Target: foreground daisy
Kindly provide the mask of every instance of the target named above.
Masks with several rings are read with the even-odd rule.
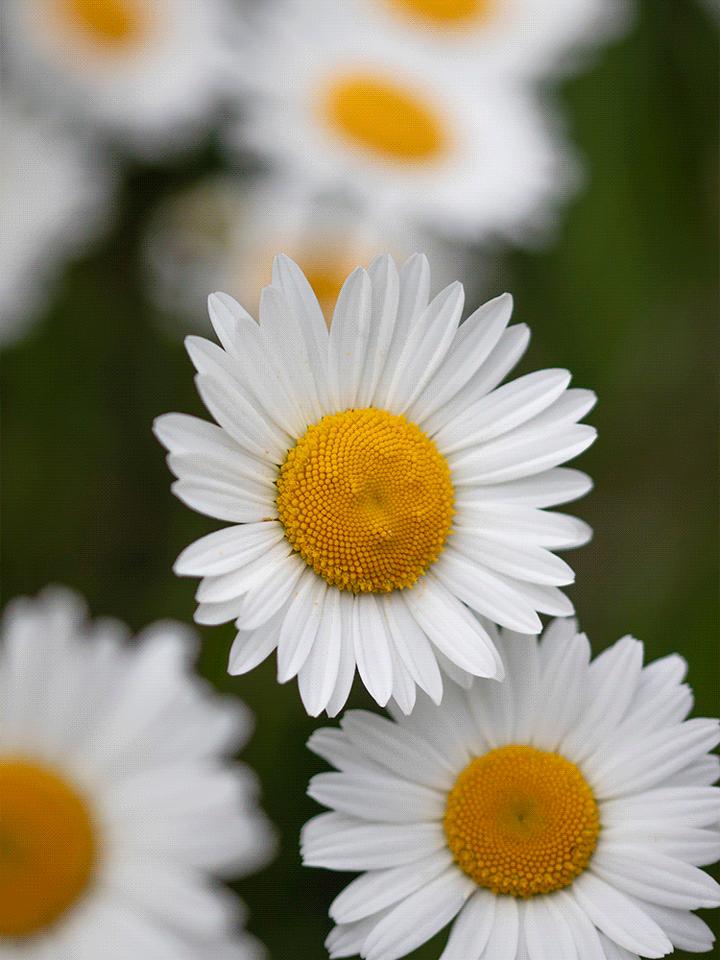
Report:
[[[249,178],[227,175],[209,177],[166,202],[155,217],[145,247],[149,274],[156,301],[173,323],[173,337],[177,336],[177,317],[181,317],[189,328],[207,327],[207,290],[224,290],[242,303],[256,316],[263,288],[272,282],[272,261],[277,250],[284,250],[300,265],[320,303],[326,322],[330,322],[340,289],[354,265],[370,262],[377,254],[389,249],[403,261],[416,249],[427,249],[432,238],[408,223],[392,219],[378,220],[343,194],[321,195],[298,185],[280,184],[273,178]],[[432,245],[434,275],[441,274],[448,283],[457,272],[459,256],[435,240]]]
[[[121,143],[123,148],[151,158],[192,142],[209,127],[222,94],[232,32],[239,27],[237,14],[226,0],[64,0],[5,0],[3,6],[8,76],[9,83],[35,95],[40,102],[59,111],[72,122],[89,121]]]
[[[342,287],[329,333],[318,302],[301,270],[285,256],[274,261],[273,285],[262,292],[259,325],[226,294],[210,297],[210,316],[224,349],[197,337],[187,338],[188,351],[198,371],[196,386],[219,426],[177,413],[158,418],[155,432],[170,452],[167,463],[178,478],[172,489],[188,506],[234,525],[211,534],[184,550],[174,568],[179,575],[201,576],[196,619],[205,624],[235,620],[239,633],[230,655],[230,673],[245,673],[277,649],[279,681],[299,675],[300,692],[308,713],[337,713],[346,701],[356,666],[367,689],[381,706],[393,695],[406,711],[412,710],[416,683],[438,702],[443,694],[439,665],[453,677],[502,677],[502,667],[489,634],[465,604],[505,626],[531,633],[541,631],[538,611],[561,616],[573,608],[557,587],[573,581],[572,570],[550,550],[577,546],[589,539],[589,527],[571,516],[545,513],[541,508],[580,497],[591,487],[587,475],[556,466],[583,451],[595,438],[594,428],[576,423],[595,403],[592,392],[568,388],[570,374],[562,369],[535,372],[496,389],[524,351],[529,334],[523,325],[507,328],[513,303],[507,294],[478,309],[459,327],[464,295],[461,283],[453,283],[430,301],[430,273],[427,259],[416,254],[398,272],[391,257],[376,258],[368,272],[358,267]]]
[[[269,827],[256,805],[256,786],[249,770],[225,759],[248,738],[250,716],[237,702],[220,700],[198,682],[188,670],[191,645],[185,628],[168,622],[150,628],[128,646],[125,627],[111,620],[87,623],[83,606],[74,594],[56,589],[46,591],[35,600],[17,599],[6,609],[0,646],[0,959],[5,960],[202,960],[211,956],[228,960],[257,960],[259,947],[240,929],[237,903],[224,889],[215,889],[211,874],[235,875],[251,871],[266,861],[273,847]]]
[[[428,57],[451,59],[458,69],[469,71],[478,78],[494,74],[531,77],[562,72],[577,65],[578,56],[584,51],[618,35],[627,24],[635,5],[633,0],[555,0],[551,9],[541,0],[386,0],[344,0],[343,15],[376,31],[393,36],[398,43],[419,45]],[[300,0],[284,0],[285,6],[296,4]]]
[[[96,236],[105,221],[110,190],[110,179],[102,164],[83,152],[80,142],[46,119],[32,115],[6,96],[3,101],[3,134],[0,140],[0,197],[2,204],[0,223],[0,344],[19,338],[44,307],[62,266]]]
[[[249,146],[276,163],[287,176],[321,186],[352,188],[381,215],[415,219],[450,235],[477,239],[500,236],[522,244],[541,236],[554,221],[556,204],[573,190],[577,171],[556,118],[521,85],[487,77],[480,83],[475,75],[458,68],[453,58],[429,58],[415,46],[345,15],[345,5],[332,3],[308,18],[306,5],[264,5],[260,33],[248,35],[248,48],[242,54],[240,85],[253,84],[235,140],[244,153]]]
[[[504,685],[478,681],[466,692],[450,685],[440,708],[423,699],[409,719],[395,712],[396,722],[362,711],[347,712],[339,729],[317,730],[309,747],[339,769],[312,779],[309,794],[332,811],[314,818],[304,828],[302,843],[305,864],[343,871],[366,871],[341,893],[329,910],[337,925],[326,942],[332,958],[359,954],[368,960],[397,960],[454,922],[441,960],[634,960],[666,956],[675,947],[696,952],[711,950],[713,934],[690,910],[720,904],[720,886],[697,867],[714,862],[720,851],[720,790],[710,786],[718,777],[718,758],[708,754],[720,739],[716,720],[686,719],[693,697],[683,681],[686,665],[677,655],[643,666],[643,644],[626,636],[590,664],[589,642],[568,620],[553,622],[541,639],[506,634],[499,643],[508,674]]]

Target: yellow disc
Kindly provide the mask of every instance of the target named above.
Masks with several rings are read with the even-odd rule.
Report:
[[[90,883],[97,853],[95,830],[87,803],[74,787],[49,768],[24,759],[0,757],[0,937],[21,937],[41,931],[55,922],[79,899]]]
[[[444,154],[448,146],[448,137],[445,120],[437,113],[436,107],[415,90],[405,87],[386,77],[358,73],[336,77],[325,92],[323,114],[330,128],[343,139],[384,159],[417,165],[434,161]]]
[[[497,0],[389,0],[394,6],[407,16],[438,26],[455,26],[469,24],[489,18]]]
[[[137,0],[55,0],[57,11],[63,23],[83,34],[86,39],[107,47],[121,47],[131,45],[145,32],[147,16],[142,4]]]
[[[522,745],[508,745],[494,750],[473,760],[460,774],[448,797],[444,825],[448,845],[459,867],[479,885],[496,893],[524,898],[553,892],[568,886],[586,869],[595,849],[600,830],[598,807],[590,787],[577,767],[561,755]]]
[[[417,426],[401,417],[373,407],[328,415],[309,428],[288,454],[277,479],[279,516],[289,541],[311,567],[330,584],[352,592],[385,592],[412,586],[440,554],[449,534],[453,513],[453,491],[448,464],[432,442]]]

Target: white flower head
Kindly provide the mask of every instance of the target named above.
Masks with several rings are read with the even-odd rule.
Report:
[[[274,846],[270,830],[256,803],[257,787],[251,771],[227,758],[247,740],[252,721],[241,703],[215,696],[190,672],[191,636],[183,626],[165,621],[147,629],[130,645],[124,626],[112,620],[87,621],[84,606],[76,595],[53,587],[35,599],[17,598],[5,611],[0,644],[0,956],[5,960],[128,960],[205,960],[210,956],[231,960],[258,960],[260,948],[241,928],[237,901],[212,878],[250,872],[266,862]]]
[[[5,33],[9,80],[73,122],[83,121],[98,128],[130,152],[152,159],[192,143],[210,126],[223,93],[234,31],[239,29],[238,14],[226,0],[62,0],[7,0],[3,8],[7,20]]]
[[[431,249],[435,276],[450,281],[457,272],[461,253],[407,222],[394,218],[378,219],[347,195],[318,193],[305,186],[263,177],[247,178],[227,174],[210,177],[168,200],[161,208],[152,225],[144,248],[155,299],[172,320],[181,317],[186,327],[207,329],[207,290],[223,290],[245,305],[254,316],[258,313],[262,290],[272,282],[272,262],[277,251],[284,250],[304,271],[329,323],[343,282],[358,263],[368,264],[377,254],[391,250],[396,259],[405,260],[417,249]]]
[[[226,294],[210,297],[210,316],[223,348],[195,336],[187,340],[200,394],[218,425],[178,413],[157,419],[154,430],[168,450],[176,495],[195,510],[234,524],[205,537],[183,551],[174,568],[179,575],[200,576],[196,620],[207,625],[234,620],[239,631],[230,656],[230,673],[246,673],[277,649],[279,681],[296,676],[307,712],[337,714],[347,699],[356,667],[370,694],[383,706],[393,695],[407,712],[413,709],[416,684],[438,702],[443,694],[440,668],[463,683],[473,675],[501,678],[502,666],[489,633],[466,606],[511,629],[540,633],[538,612],[566,616],[573,607],[557,587],[573,582],[572,569],[551,552],[587,542],[589,526],[569,515],[544,512],[543,508],[582,496],[592,485],[586,474],[558,467],[594,442],[595,429],[577,422],[596,402],[592,391],[568,388],[571,374],[564,370],[544,370],[498,386],[523,353],[530,334],[524,325],[507,328],[513,304],[508,294],[488,302],[459,325],[464,303],[463,285],[454,282],[430,300],[430,270],[426,257],[414,254],[399,272],[390,256],[377,257],[368,270],[357,268],[343,285],[329,332],[320,306],[300,268],[286,256],[275,259],[272,285],[262,292],[259,324]]]
[[[239,84],[251,84],[241,121],[230,138],[244,151],[249,147],[274,162],[280,174],[323,187],[352,189],[383,216],[409,218],[441,230],[449,236],[479,240],[501,238],[524,244],[541,238],[554,223],[557,204],[573,191],[579,171],[566,143],[558,116],[529,92],[525,84],[492,76],[481,80],[458,69],[452,58],[429,58],[419,49],[382,32],[358,25],[335,5],[310,20],[302,6],[290,12],[268,6],[259,36],[250,35]]]
[[[3,134],[0,140],[0,194],[2,198],[2,217],[0,223],[0,344],[20,337],[42,309],[59,271],[68,258],[79,253],[105,224],[111,179],[101,162],[85,153],[80,142],[43,117],[31,115],[9,98],[5,98],[2,111]]]
[[[329,910],[337,925],[326,942],[331,958],[359,955],[367,960],[398,960],[454,922],[441,960],[633,960],[662,957],[678,948],[696,952],[711,950],[714,935],[690,910],[720,905],[720,886],[698,867],[714,862],[720,851],[720,790],[712,785],[718,777],[718,757],[708,753],[720,740],[717,720],[687,719],[693,696],[683,681],[687,664],[678,656],[669,656],[643,667],[643,644],[626,636],[591,662],[589,644],[570,619],[548,626],[542,639],[507,633],[497,639],[508,671],[504,684],[478,680],[466,691],[450,686],[440,707],[423,698],[409,718],[393,708],[394,721],[363,711],[348,711],[337,728],[313,733],[308,746],[338,769],[313,778],[309,794],[332,811],[315,817],[304,828],[302,846],[306,865],[362,873],[336,899]]]
[[[635,4],[632,0],[556,0],[550,5],[544,0],[344,0],[342,6],[343,16],[374,33],[381,32],[392,37],[394,43],[418,46],[428,58],[451,60],[456,66],[478,80],[491,76],[509,76],[531,78],[568,72],[582,64],[584,53],[620,35],[631,20]],[[283,0],[286,9],[298,4],[302,0]]]

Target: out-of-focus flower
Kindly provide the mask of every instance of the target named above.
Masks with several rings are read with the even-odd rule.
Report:
[[[79,142],[68,135],[55,124],[29,114],[6,98],[2,106],[2,136],[0,140],[0,196],[2,200],[0,222],[0,344],[20,336],[42,308],[60,268],[90,240],[96,236],[106,219],[111,180],[100,159],[86,153]]]
[[[36,96],[46,107],[56,109],[70,121],[86,121],[103,129],[122,149],[151,158],[187,145],[205,132],[213,121],[224,84],[234,32],[240,30],[239,13],[227,0],[6,0],[4,7],[9,82]]]
[[[304,863],[341,871],[366,871],[343,891],[329,909],[337,925],[326,942],[332,958],[360,954],[366,960],[398,960],[456,919],[441,960],[630,960],[667,955],[675,947],[698,953],[712,949],[713,933],[691,910],[720,904],[719,884],[697,867],[716,861],[720,850],[720,790],[711,786],[718,778],[718,758],[708,753],[720,740],[717,720],[687,718],[693,695],[683,681],[687,664],[677,655],[643,666],[643,645],[627,636],[590,663],[590,646],[571,621],[555,621],[541,639],[507,634],[496,638],[508,671],[504,684],[476,680],[467,692],[450,685],[439,708],[424,697],[410,718],[393,710],[396,722],[362,711],[347,712],[339,729],[321,729],[310,738],[309,747],[340,770],[314,777],[308,793],[332,811],[312,819],[303,830]]]
[[[329,324],[340,289],[349,273],[359,263],[367,264],[380,253],[388,249],[403,262],[418,249],[428,250],[432,244],[435,279],[444,286],[460,268],[461,253],[398,219],[375,223],[364,209],[358,209],[346,195],[316,195],[301,187],[279,184],[273,179],[259,181],[225,174],[204,180],[182,194],[171,198],[158,212],[146,242],[146,257],[156,300],[166,314],[196,328],[207,326],[207,292],[222,289],[244,304],[251,313],[257,316],[262,288],[271,284],[273,258],[278,250],[283,250],[299,264],[320,302],[326,320]]]
[[[439,665],[453,677],[500,677],[503,669],[489,634],[464,604],[506,626],[530,633],[542,630],[537,611],[567,615],[573,607],[557,586],[573,582],[572,569],[550,551],[586,543],[591,531],[581,520],[541,509],[578,498],[591,487],[587,475],[558,467],[593,443],[596,430],[578,422],[596,402],[591,390],[567,389],[571,375],[565,370],[542,370],[495,389],[522,355],[530,334],[524,324],[507,329],[513,302],[507,294],[480,307],[458,328],[464,302],[463,285],[454,282],[430,301],[430,269],[426,258],[416,254],[399,271],[388,255],[352,272],[340,294],[330,329],[306,278],[289,257],[275,259],[272,285],[262,292],[259,324],[227,294],[210,297],[210,317],[224,349],[196,336],[187,340],[200,395],[219,426],[178,413],[159,417],[154,426],[177,480],[172,491],[193,509],[233,524],[201,539],[181,553],[174,568],[179,575],[200,576],[196,620],[207,624],[235,620],[239,633],[230,654],[230,673],[245,673],[278,649],[278,678],[283,683],[296,675],[307,712],[337,714],[346,701],[356,668],[371,695],[383,706],[392,694],[406,712],[413,709],[416,683],[439,702],[443,688]]]
[[[259,945],[241,930],[236,899],[213,882],[212,876],[252,871],[267,860],[274,844],[266,821],[256,805],[256,785],[250,771],[226,758],[248,738],[250,717],[241,703],[216,697],[190,673],[191,637],[183,626],[167,622],[150,627],[129,646],[125,627],[114,621],[87,622],[84,606],[74,594],[55,588],[35,598],[12,601],[5,613],[0,651],[0,956],[5,960],[129,960],[205,960],[209,957],[255,960],[262,955]]]
[[[323,5],[311,19],[302,5],[276,10],[268,3],[264,22],[242,58],[243,76],[251,86],[243,119],[230,136],[238,147],[254,149],[274,161],[285,174],[324,187],[354,189],[386,219],[397,216],[427,223],[452,236],[479,239],[496,236],[527,244],[544,235],[555,218],[555,207],[574,187],[578,171],[555,116],[519,84],[468,75],[451,58],[427,57],[421,49],[382,32],[362,29],[335,4]]]
[[[418,45],[428,56],[450,60],[457,70],[468,71],[478,80],[487,76],[502,75],[533,78],[543,75],[563,73],[578,66],[585,52],[617,36],[627,26],[635,6],[634,0],[554,0],[551,5],[544,0],[344,0],[343,15],[374,31],[389,35],[398,43]],[[303,0],[280,0],[288,7]]]

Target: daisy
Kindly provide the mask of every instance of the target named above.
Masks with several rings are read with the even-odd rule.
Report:
[[[29,114],[7,96],[3,103],[3,135],[0,139],[0,192],[3,216],[0,220],[0,344],[19,338],[44,306],[62,266],[96,236],[106,219],[110,189],[110,178],[100,162],[83,152],[80,143],[46,120]]]
[[[556,204],[575,188],[577,170],[555,116],[520,85],[488,77],[480,83],[448,58],[428,58],[423,51],[388,34],[360,26],[333,3],[309,20],[304,5],[276,9],[268,3],[260,36],[250,35],[242,57],[242,85],[251,84],[242,122],[233,136],[243,151],[249,147],[274,161],[281,173],[324,187],[352,188],[384,216],[417,219],[453,236],[477,239],[497,236],[525,244],[545,234],[554,221]]]
[[[285,250],[303,269],[329,323],[343,282],[357,263],[368,263],[379,253],[389,249],[403,261],[417,248],[427,249],[432,244],[434,271],[450,283],[462,253],[440,242],[410,224],[393,219],[376,220],[344,194],[321,195],[298,185],[280,184],[273,178],[247,178],[225,174],[206,179],[170,199],[158,212],[144,247],[151,285],[157,304],[174,322],[180,316],[188,327],[199,328],[201,316],[207,326],[207,290],[224,290],[244,304],[256,316],[263,288],[272,282],[272,261],[276,250]]]
[[[502,677],[502,666],[489,634],[464,604],[508,627],[532,633],[542,630],[538,612],[567,615],[573,607],[557,587],[573,581],[572,569],[550,551],[586,543],[591,533],[586,524],[568,515],[545,513],[542,508],[581,497],[592,485],[586,474],[557,467],[593,442],[596,430],[576,422],[595,404],[593,392],[568,388],[570,374],[564,370],[542,370],[497,387],[524,351],[530,333],[523,324],[506,329],[513,305],[506,294],[476,310],[459,328],[464,296],[462,285],[454,282],[430,300],[430,270],[426,257],[414,254],[399,272],[390,256],[377,257],[368,271],[357,267],[342,287],[329,333],[316,297],[298,266],[284,255],[275,260],[272,285],[262,292],[259,325],[231,297],[216,293],[209,300],[210,316],[224,349],[195,336],[186,340],[200,394],[218,425],[176,413],[158,418],[154,430],[168,450],[176,495],[194,509],[231,524],[185,549],[174,566],[179,575],[201,576],[196,620],[208,624],[234,620],[239,631],[230,656],[230,673],[243,674],[277,649],[280,683],[296,675],[307,712],[337,714],[346,700],[356,667],[370,694],[383,706],[393,694],[408,712],[413,707],[416,683],[438,702],[443,693],[439,665],[452,676]]]
[[[308,793],[331,811],[312,819],[304,828],[302,843],[305,864],[336,870],[365,871],[336,898],[329,911],[337,924],[326,942],[332,958],[360,955],[367,960],[398,960],[454,921],[442,960],[633,960],[662,957],[678,948],[698,952],[712,949],[713,933],[691,910],[720,904],[720,886],[698,867],[715,861],[720,851],[720,790],[710,786],[718,777],[718,758],[707,753],[720,741],[718,722],[707,719],[686,720],[693,695],[683,681],[687,664],[676,654],[643,667],[643,645],[631,637],[623,638],[590,663],[590,646],[571,620],[550,625],[539,644],[534,637],[507,634],[497,639],[508,671],[504,685],[478,681],[466,692],[452,685],[439,708],[424,698],[409,719],[393,709],[396,722],[364,711],[348,711],[338,729],[319,730],[310,738],[310,748],[340,770],[315,776]]]
[[[5,36],[10,80],[72,121],[83,120],[98,126],[130,151],[151,158],[173,149],[190,144],[210,126],[223,89],[233,31],[238,28],[238,13],[224,0],[65,0],[6,0],[2,7],[6,18]]]
[[[190,674],[189,662],[192,646],[186,629],[169,621],[150,628],[128,646],[125,627],[108,619],[89,624],[81,600],[67,591],[51,588],[35,599],[16,599],[5,612],[0,647],[0,959],[7,960],[204,960],[209,956],[232,960],[257,960],[259,948],[240,928],[237,904],[226,890],[214,886],[212,876],[252,871],[266,861],[273,845],[267,824],[257,805],[257,788],[250,770],[226,760],[248,737],[251,719],[242,704],[217,697]]]
[[[554,75],[576,67],[583,51],[613,39],[625,29],[632,15],[634,4],[631,0],[555,0],[550,8],[544,0],[343,0],[343,15],[373,32],[393,36],[393,42],[418,45],[428,57],[450,60],[458,67],[477,77],[505,75],[537,78],[546,74]],[[284,5],[289,8],[300,0],[284,0]]]

